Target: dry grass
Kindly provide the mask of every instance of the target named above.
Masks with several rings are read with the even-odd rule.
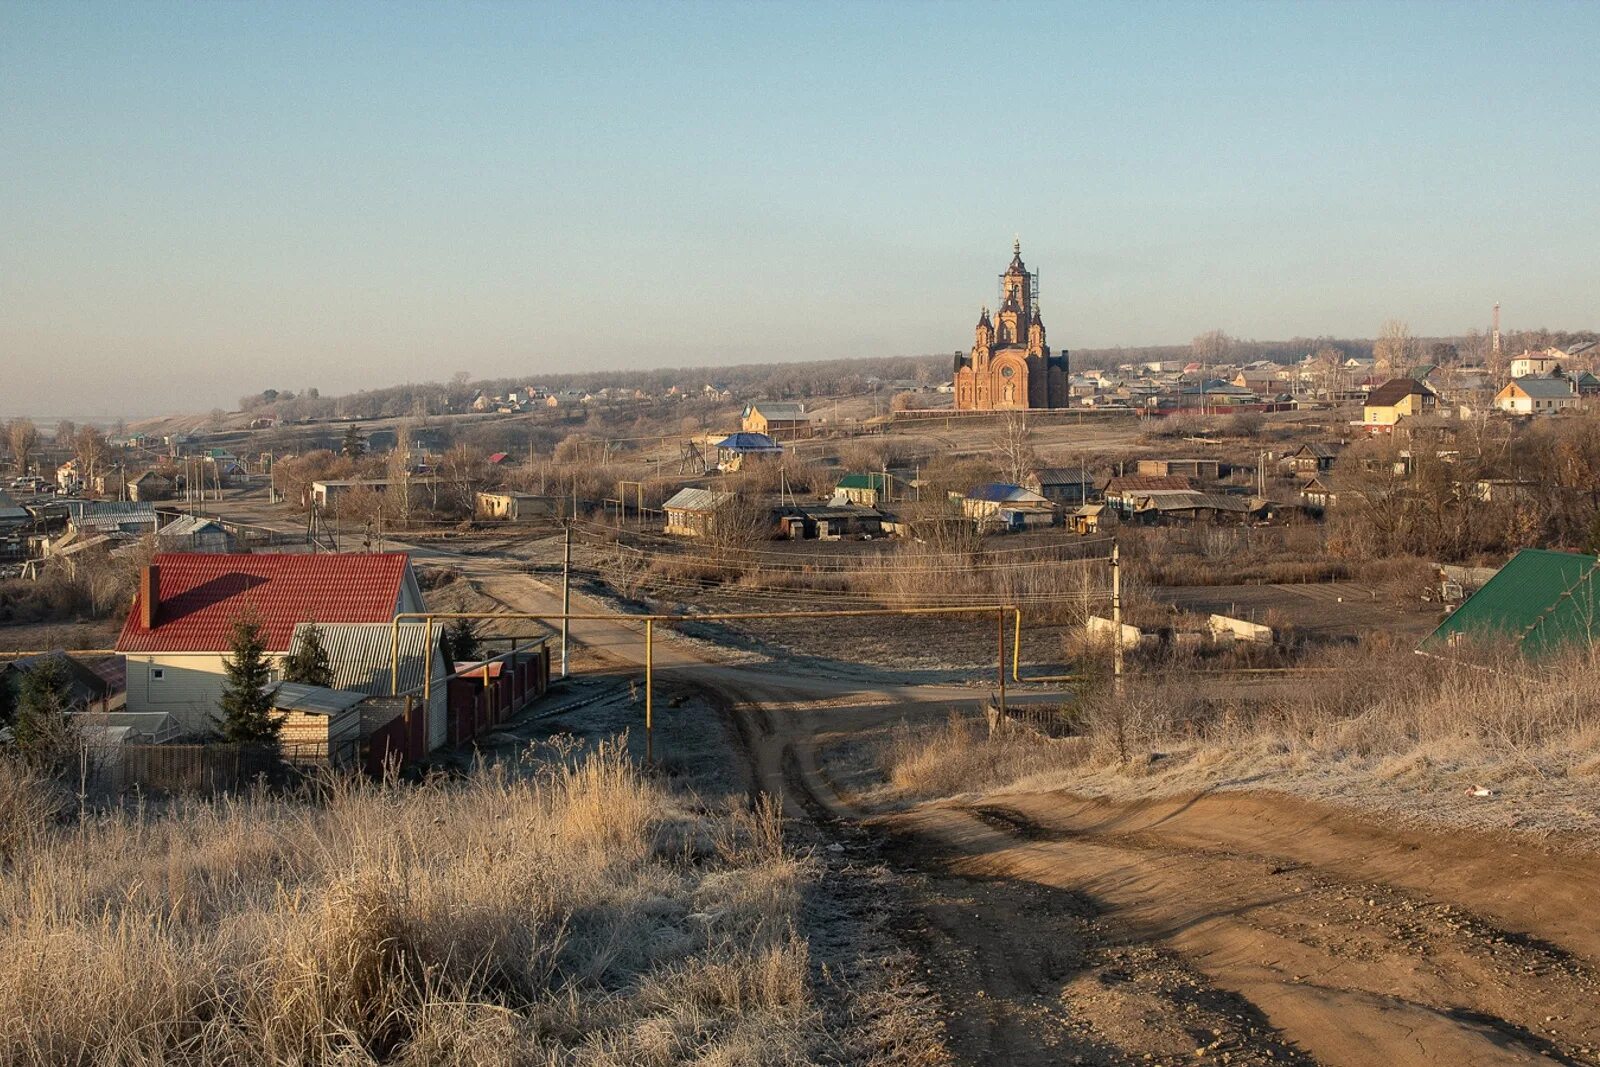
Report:
[[[998,788],[1042,774],[1069,770],[1082,764],[1086,749],[1080,738],[1052,739],[1012,724],[990,736],[986,723],[953,713],[944,724],[927,728],[901,724],[890,737],[882,756],[891,786],[904,797],[921,799]]]
[[[1200,680],[1177,669],[1131,677],[1120,700],[1105,685],[1085,694],[1079,702],[1082,737],[1053,742],[1017,732],[988,741],[980,723],[957,719],[933,729],[899,731],[880,752],[879,763],[895,791],[908,800],[1017,785],[1103,789],[1114,792],[1136,784],[1138,792],[1251,785],[1347,798],[1375,806],[1450,814],[1466,786],[1484,785],[1511,799],[1494,813],[1506,825],[1553,830],[1594,829],[1600,822],[1600,674],[1592,657],[1583,653],[1535,666],[1509,656],[1486,655],[1472,666],[1417,656],[1404,647],[1368,647],[1328,651],[1311,661],[1322,673],[1248,684],[1226,679]]]
[[[262,796],[182,805],[165,812],[116,812],[63,824],[48,786],[1,770],[0,959],[0,1062],[22,1064],[392,1063],[397,1064],[749,1064],[803,1062],[819,1039],[806,946],[793,927],[802,887],[816,872],[784,849],[775,811],[702,814],[642,779],[614,747],[584,758],[564,754],[525,775],[485,770],[462,782],[404,788],[338,781],[309,801]]]

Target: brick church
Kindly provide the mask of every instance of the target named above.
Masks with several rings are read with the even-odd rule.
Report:
[[[1012,261],[1000,280],[1000,307],[991,320],[989,308],[983,308],[975,330],[975,342],[969,354],[956,357],[954,372],[955,409],[960,410],[1002,410],[1056,408],[1068,406],[1068,352],[1051,355],[1037,303],[1038,275],[1028,271],[1020,257],[1020,241],[1016,241]]]

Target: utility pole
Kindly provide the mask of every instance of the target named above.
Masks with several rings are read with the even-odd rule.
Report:
[[[1123,652],[1120,559],[1119,545],[1114,539],[1111,554],[1112,588],[1112,614],[1115,633],[1113,643],[1114,694],[1120,699],[1123,689],[1124,656]]]
[[[569,522],[565,527],[564,554],[562,588],[562,599],[563,615],[561,627],[561,678],[566,679],[568,675],[568,650],[570,603],[570,577],[572,534],[572,526]]]

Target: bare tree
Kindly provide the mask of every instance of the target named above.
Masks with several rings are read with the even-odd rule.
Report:
[[[33,422],[26,418],[17,418],[8,423],[6,436],[18,473],[27,474],[29,461],[39,442],[39,434]]]
[[[85,485],[92,492],[96,476],[109,459],[105,436],[94,426],[86,426],[79,430],[73,443],[74,456]]]
[[[999,465],[1002,476],[1009,484],[1020,484],[1035,467],[1037,459],[1030,440],[1030,429],[1026,415],[1021,412],[1012,411],[1006,413],[994,440],[994,447],[999,457]]]
[[[1226,361],[1232,348],[1232,338],[1218,327],[1194,338],[1190,345],[1196,361],[1200,364],[1200,402],[1203,414],[1206,405],[1205,392],[1205,383],[1211,368]]]
[[[71,420],[64,419],[58,422],[54,434],[54,444],[60,448],[73,448],[77,439],[78,429],[76,423]]]
[[[1415,360],[1416,343],[1406,322],[1391,318],[1383,323],[1379,337],[1374,345],[1374,358],[1377,370],[1393,375],[1404,372]]]
[[[489,469],[486,457],[481,449],[468,445],[457,445],[448,450],[441,459],[439,471],[445,483],[446,498],[453,510],[470,514],[473,509],[474,495],[478,486],[484,482]]]

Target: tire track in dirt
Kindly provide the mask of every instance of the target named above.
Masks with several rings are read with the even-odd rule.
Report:
[[[881,821],[886,827],[948,849],[952,869],[976,877],[1023,882],[1088,893],[1140,942],[1171,947],[1216,985],[1240,995],[1306,1052],[1327,1063],[1597,1063],[1597,973],[1593,965],[1563,947],[1507,931],[1458,904],[1425,899],[1395,887],[1265,855],[1175,846],[1152,835],[1100,835],[1058,825],[1006,802],[933,806]]]

